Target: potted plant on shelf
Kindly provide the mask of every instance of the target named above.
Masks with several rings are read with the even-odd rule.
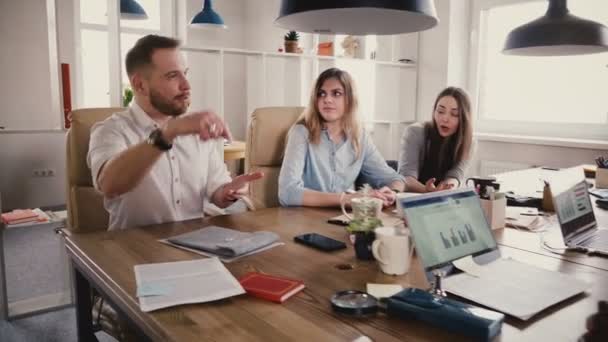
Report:
[[[298,44],[299,36],[298,32],[294,31],[289,31],[286,35],[285,33],[284,40],[285,52],[291,53],[295,53],[298,52]]]

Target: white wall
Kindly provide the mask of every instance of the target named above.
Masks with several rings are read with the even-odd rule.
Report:
[[[245,76],[245,61],[237,56],[224,57],[224,66],[219,65],[219,54],[213,54],[201,59],[202,53],[189,54],[188,62],[192,71],[190,80],[193,88],[193,104],[191,109],[210,109],[218,113],[225,119],[232,131],[234,138],[238,140],[244,140],[247,112],[246,85],[243,81]],[[186,46],[191,47],[212,47],[242,49],[247,47],[247,34],[252,30],[247,20],[249,4],[253,1],[241,0],[222,0],[213,2],[213,8],[222,18],[227,26],[225,30],[220,29],[214,30],[187,27]],[[186,16],[188,21],[201,10],[203,0],[187,0]],[[230,96],[230,101],[226,101],[222,104],[210,99],[217,99],[218,89],[212,89],[219,84],[220,69],[223,74],[224,86],[224,93]],[[204,63],[218,64],[213,73],[195,72],[196,69],[205,68]]]
[[[43,132],[39,133],[16,134],[0,134],[0,158],[1,162],[0,173],[0,194],[2,198],[3,211],[15,208],[25,208],[65,204],[66,178],[65,132]],[[39,169],[49,169],[54,171],[54,176],[48,177],[33,177],[33,171]]]
[[[432,108],[436,95],[447,85],[448,65],[448,49],[450,17],[449,14],[450,2],[441,0],[435,1],[437,13],[440,21],[438,25],[432,29],[421,32],[419,40],[418,71],[418,85],[417,118],[419,121],[431,119],[432,114]]]
[[[244,2],[252,2],[245,0],[217,0],[212,2],[213,9],[220,15],[228,27],[226,30],[220,29],[214,29],[188,28],[186,42],[188,46],[203,46],[210,47],[239,48],[243,47],[245,27],[245,22],[243,19],[245,15],[245,7]],[[203,0],[187,0],[186,15],[188,23],[203,7]]]
[[[467,82],[467,70],[469,50],[468,48],[471,24],[470,17],[470,1],[451,1],[449,4],[449,31],[448,54],[448,66],[447,83],[452,86],[457,86],[466,88]]]
[[[52,1],[40,0],[24,0],[22,1],[0,1],[0,40],[2,48],[2,53],[0,59],[0,73],[2,81],[2,91],[0,96],[3,112],[0,116],[0,126],[4,126],[8,129],[38,129],[59,128],[61,124],[61,118],[57,101],[57,88],[52,88],[53,77],[57,78],[57,66],[51,71],[50,60],[56,62],[56,46],[54,42],[49,42],[48,25],[47,20],[55,20],[53,16],[47,16],[47,10],[53,11],[54,7]],[[47,115],[51,111],[56,115]],[[50,7],[47,9],[47,1]]]
[[[65,203],[65,132],[59,130],[61,123],[60,101],[57,90],[53,91],[51,85],[51,65],[48,60],[53,58],[53,46],[49,46],[47,0],[23,0],[21,1],[0,1],[0,40],[3,50],[0,60],[0,71],[3,76],[0,80],[0,101],[3,105],[3,109],[0,113],[0,126],[6,125],[8,129],[39,129],[46,130],[41,132],[9,133],[0,131],[0,193],[3,209],[57,205]],[[73,64],[73,41],[71,30],[73,19],[71,12],[71,1],[57,1],[57,12],[61,15],[56,18],[60,33],[58,59]],[[42,169],[52,170],[54,175],[47,177],[33,177],[33,171]]]

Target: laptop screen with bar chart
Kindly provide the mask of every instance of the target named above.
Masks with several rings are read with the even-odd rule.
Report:
[[[596,226],[596,222],[592,206],[589,195],[587,191],[587,184],[585,180],[581,180],[566,190],[554,195],[554,203],[564,239],[566,242],[580,232]],[[553,188],[554,184],[552,184],[552,192]]]
[[[437,192],[414,197],[402,198],[400,202],[414,239],[417,252],[427,270],[441,267],[454,260],[470,255],[476,256],[498,248],[497,244],[482,210],[479,198],[473,189],[462,189],[458,190]]]

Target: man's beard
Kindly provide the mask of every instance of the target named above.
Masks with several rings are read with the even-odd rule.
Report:
[[[150,90],[150,102],[153,107],[161,113],[166,114],[164,115],[175,117],[185,113],[188,108],[189,104],[189,100],[186,100],[184,106],[180,106],[173,103],[172,101],[168,100],[157,92],[151,89]]]

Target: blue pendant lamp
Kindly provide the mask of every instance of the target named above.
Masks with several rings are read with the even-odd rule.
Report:
[[[217,28],[226,29],[227,27],[219,14],[212,9],[212,0],[205,0],[204,5],[202,10],[192,18],[190,25],[195,27],[206,28]]]
[[[580,18],[571,14],[567,7],[567,0],[549,0],[549,6],[545,15],[537,19],[513,29],[507,37],[503,52],[508,55],[531,56],[565,56],[608,52],[608,28],[600,23]]]
[[[142,6],[138,4],[135,0],[120,0],[120,14],[121,19],[136,20],[145,20],[149,18]]]

